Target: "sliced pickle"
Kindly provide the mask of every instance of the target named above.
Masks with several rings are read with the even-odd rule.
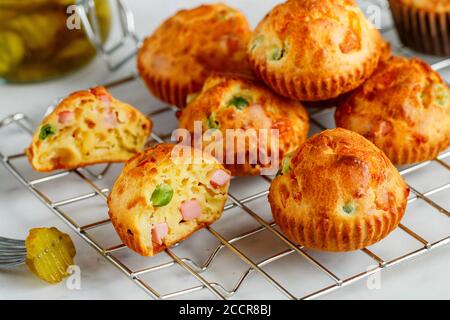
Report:
[[[39,228],[31,229],[25,243],[27,252],[26,263],[30,270],[41,279],[49,283],[58,283],[68,276],[68,267],[74,264],[73,259],[76,253],[74,245],[69,235],[63,233],[53,227],[51,228]]]
[[[16,17],[20,14],[20,11],[16,10],[17,9],[2,8],[0,4],[0,26],[1,26],[6,23],[10,20]]]
[[[82,29],[69,29],[66,24],[68,18],[71,13],[66,10],[67,6],[75,4],[77,0],[0,0],[0,77],[10,82],[15,82],[19,83],[39,81],[54,78],[80,68],[92,60],[96,52]],[[95,0],[96,15],[98,19],[101,37],[105,42],[110,31],[111,11],[109,0]]]
[[[16,34],[12,32],[8,31],[0,31],[0,75],[3,75],[7,73],[19,64],[22,60],[25,54],[25,47],[23,42],[21,38]]]
[[[55,55],[54,61],[75,59],[80,57],[89,56],[95,54],[95,49],[87,38],[76,38],[71,41]]]
[[[65,25],[66,17],[63,12],[51,11],[42,11],[44,12],[25,14],[21,15],[16,18],[11,20],[6,26],[8,29],[12,30],[21,35],[28,49],[35,51],[43,51],[52,52],[57,41],[66,27]]]

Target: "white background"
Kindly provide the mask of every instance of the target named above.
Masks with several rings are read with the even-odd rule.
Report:
[[[64,283],[51,286],[44,283],[29,272],[25,266],[9,270],[0,270],[0,299],[142,299],[149,298],[128,279],[105,260],[75,234],[17,182],[4,168],[0,165],[0,235],[15,238],[25,238],[29,228],[41,226],[55,226],[71,235],[75,243],[78,253],[76,261],[82,271],[82,290],[68,290]],[[385,271],[381,275],[381,288],[377,290],[368,290],[364,280],[325,296],[324,299],[433,299],[450,298],[450,247],[447,246]],[[63,96],[81,88],[86,88],[98,83],[103,83],[128,74],[135,68],[132,62],[112,76],[106,69],[99,58],[86,68],[68,77],[44,83],[25,85],[0,85],[0,118],[15,112],[24,112],[37,122],[42,116],[49,102],[55,98]],[[178,0],[129,0],[135,14],[138,33],[143,37],[151,32],[165,18],[181,8],[186,8],[210,1]],[[273,5],[280,1],[260,0],[228,0],[224,2],[244,11],[253,27]],[[432,177],[422,177],[424,183]],[[9,139],[3,135],[0,139]]]

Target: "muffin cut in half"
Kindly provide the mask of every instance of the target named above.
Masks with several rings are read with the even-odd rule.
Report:
[[[31,166],[37,171],[45,172],[60,169],[73,169],[98,163],[124,162],[143,149],[152,128],[152,122],[137,109],[112,97],[104,87],[96,87],[86,91],[80,91],[73,93],[59,103],[55,110],[44,119],[33,135],[32,143],[26,151]]]
[[[201,92],[195,96],[181,113],[180,120],[180,127],[188,130],[195,139],[203,139],[203,150],[216,148],[220,150],[215,156],[235,176],[258,175],[262,173],[262,169],[268,169],[275,166],[273,174],[277,172],[279,160],[286,154],[296,149],[306,140],[309,127],[307,112],[300,102],[287,99],[274,93],[263,84],[255,80],[242,76],[216,75],[208,78]],[[200,124],[204,136],[194,137],[196,120]],[[219,131],[221,139],[212,138],[205,133],[211,129]],[[277,139],[276,143],[270,139]],[[211,136],[217,132],[212,131]]]
[[[356,88],[370,76],[377,65],[381,54],[383,43],[381,36],[377,30],[373,27],[353,1],[349,0],[289,0],[273,8],[259,24],[253,34],[248,47],[248,57],[251,67],[262,80],[279,94],[295,99],[309,101],[314,101],[331,99]]]
[[[450,0],[389,0],[391,11],[400,40],[407,46],[419,52],[441,56],[450,56]]]
[[[392,162],[399,165],[408,164],[433,159],[450,145],[450,89],[437,72],[433,71],[429,65],[419,60],[393,56],[386,63],[382,63],[370,79],[362,86],[340,101],[335,116],[337,126],[354,131],[364,136],[385,152]]]
[[[150,37],[146,38],[138,53],[137,62],[139,73],[152,93],[161,100],[179,107],[185,106],[187,95],[200,90],[206,78],[213,72],[250,73],[246,57],[246,49],[251,32],[247,21],[244,15],[238,11],[223,4],[203,5],[192,9],[179,11],[160,25]]]
[[[356,133],[340,128],[325,131],[312,137],[290,157],[283,160],[283,171],[272,182],[269,193],[269,200],[275,222],[289,239],[306,247],[326,251],[353,251],[373,244],[381,240],[397,227],[404,214],[409,193],[409,189],[396,169],[382,151],[375,147],[372,143]]]
[[[229,172],[212,157],[204,154],[203,158],[190,161],[185,161],[182,153],[179,153],[175,144],[160,144],[146,150],[133,158],[127,163],[116,181],[108,198],[109,214],[116,230],[122,241],[131,249],[144,256],[152,256],[165,249],[185,239],[195,231],[208,225],[220,218],[226,201],[230,178]],[[193,152],[193,148],[188,148],[188,152]]]

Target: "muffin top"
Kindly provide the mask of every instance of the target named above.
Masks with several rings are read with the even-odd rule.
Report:
[[[204,132],[209,129],[219,129],[225,138],[227,129],[279,129],[279,144],[281,156],[295,149],[306,140],[308,129],[308,114],[300,102],[291,100],[280,96],[274,93],[258,81],[243,76],[229,75],[215,75],[209,77],[206,81],[201,92],[183,109],[180,118],[180,127],[187,129],[192,132],[194,128],[194,121],[201,121]]]
[[[207,76],[214,71],[241,72],[248,72],[248,66],[246,60],[246,48],[250,35],[249,25],[244,15],[238,11],[223,4],[213,4],[200,6],[193,9],[179,11],[160,25],[152,35],[145,39],[138,55],[137,63],[141,75],[153,77],[193,86],[192,92],[199,90]]]
[[[433,71],[429,65],[417,59],[409,59],[393,55],[388,61],[382,63],[370,79],[363,85],[342,101],[336,112],[336,125],[358,132],[373,142],[382,149],[389,149],[393,146],[401,146],[417,148],[427,144],[439,145],[450,141],[450,90],[437,72]]]
[[[277,6],[259,23],[249,43],[248,52],[250,59],[260,65],[266,65],[266,69],[288,73],[300,77],[307,77],[313,79],[326,79],[341,75],[353,74],[355,70],[361,70],[368,58],[374,56],[378,59],[380,52],[381,38],[378,32],[364,16],[353,0],[290,0]]]
[[[427,11],[440,12],[450,12],[450,0],[390,0],[392,1],[409,6],[414,7],[418,9],[422,9]]]
[[[297,215],[305,215],[319,223],[344,221],[366,219],[379,215],[388,217],[393,214],[402,214],[409,193],[409,189],[396,169],[384,153],[363,137],[349,130],[339,128],[324,131],[311,137],[292,157],[283,159],[283,173],[275,179],[271,189],[271,203],[275,201],[285,208],[289,208],[288,214]],[[272,189],[276,186],[277,190],[276,195]]]

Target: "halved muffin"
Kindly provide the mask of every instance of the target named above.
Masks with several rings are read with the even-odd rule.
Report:
[[[26,151],[30,163],[35,170],[43,172],[61,169],[73,169],[98,163],[125,162],[143,149],[152,128],[152,122],[137,109],[112,97],[104,87],[96,87],[86,91],[80,91],[73,93],[59,103],[52,113],[43,120],[33,135],[32,143]]]
[[[383,42],[379,33],[371,24],[352,0],[334,0],[330,1],[314,0],[289,0],[272,9],[259,24],[253,34],[248,47],[248,56],[251,67],[264,82],[279,94],[294,99],[309,101],[314,101],[331,99],[356,88],[370,76],[377,65],[380,58]]]
[[[325,131],[312,137],[290,157],[284,159],[282,173],[272,181],[269,193],[269,200],[275,222],[289,239],[306,247],[326,251],[350,251],[360,249],[378,242],[396,228],[405,212],[409,189],[396,169],[384,153],[363,137],[354,132],[339,128]]]
[[[138,53],[137,62],[139,73],[152,93],[165,102],[181,107],[185,106],[187,95],[200,90],[205,80],[212,72],[250,73],[246,57],[246,49],[250,34],[249,26],[245,17],[241,12],[226,5],[218,3],[219,4],[204,5],[188,10],[181,10],[161,24],[151,36],[145,39]]]
[[[364,136],[385,152],[394,164],[408,164],[433,159],[442,151],[450,146],[450,89],[437,72],[433,71],[429,65],[418,59],[410,59],[394,56],[379,67],[370,79],[362,86],[340,101],[335,116],[337,126],[357,132]]]
[[[183,149],[173,144],[160,144],[146,150],[129,161],[117,179],[108,198],[109,214],[116,230],[122,241],[131,249],[144,256],[152,256],[168,247],[185,239],[195,231],[208,225],[220,218],[227,198],[227,191],[229,187],[230,175],[228,171],[212,157],[205,154],[201,156],[194,154],[192,148]]]
[[[203,150],[217,151],[212,154],[236,176],[254,175],[275,173],[278,167],[278,160],[288,153],[296,149],[306,140],[309,127],[307,112],[300,102],[291,100],[278,95],[257,81],[243,76],[217,75],[208,78],[201,92],[195,96],[181,113],[180,120],[180,127],[188,130],[196,143],[201,140]],[[203,135],[194,136],[196,122],[198,123]],[[268,172],[264,173],[265,168]]]

